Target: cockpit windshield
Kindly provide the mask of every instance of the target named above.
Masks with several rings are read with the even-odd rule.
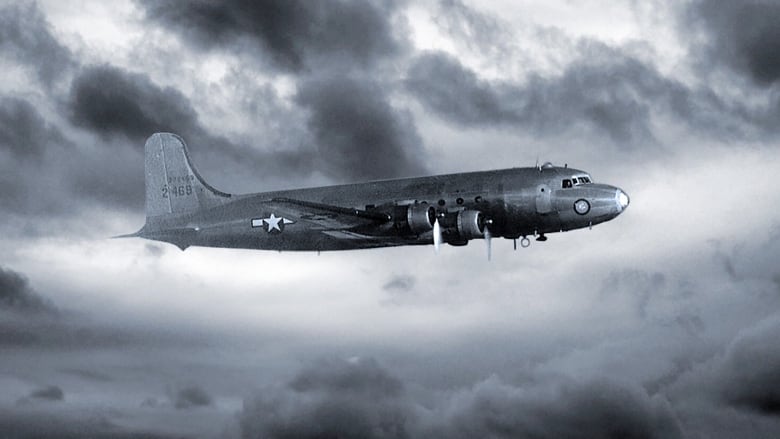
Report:
[[[576,176],[573,176],[569,179],[562,179],[562,188],[570,188],[574,186],[580,186],[578,185],[588,184],[592,183],[591,179],[589,175],[580,175]]]

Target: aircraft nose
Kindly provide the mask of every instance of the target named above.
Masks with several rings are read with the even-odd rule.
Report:
[[[620,189],[616,189],[615,200],[618,207],[618,212],[622,212],[624,210],[628,207],[630,203],[630,199],[628,195]]]

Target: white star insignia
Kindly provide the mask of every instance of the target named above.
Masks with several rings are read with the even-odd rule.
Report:
[[[274,213],[272,213],[269,218],[265,218],[264,220],[268,226],[268,230],[269,234],[272,230],[278,230],[280,233],[282,230],[278,223],[284,219],[281,217],[277,218]]]
[[[258,228],[267,225],[267,232],[270,233],[274,231],[282,232],[284,228],[284,225],[292,224],[296,222],[295,221],[282,217],[276,217],[275,213],[271,213],[268,218],[253,218],[251,221],[251,226],[254,228]]]

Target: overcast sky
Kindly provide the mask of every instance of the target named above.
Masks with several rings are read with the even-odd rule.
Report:
[[[0,431],[7,437],[123,437],[562,438],[587,437],[684,438],[779,437],[780,426],[780,228],[780,3],[774,0],[623,1],[293,1],[199,1],[51,2],[0,2]],[[533,165],[537,159],[588,170],[596,180],[623,188],[631,197],[631,207],[617,219],[588,230],[550,235],[549,240],[514,252],[510,241],[494,240],[492,262],[487,262],[482,241],[434,254],[431,246],[313,254],[176,247],[138,239],[110,240],[106,237],[137,231],[144,223],[143,142],[156,130],[182,134],[201,173],[215,188],[234,193],[398,177]]]

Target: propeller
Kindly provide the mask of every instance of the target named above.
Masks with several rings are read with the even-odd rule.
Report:
[[[491,261],[492,246],[491,242],[492,236],[490,231],[488,227],[486,226],[485,228],[484,237],[486,244],[488,261]]]
[[[439,253],[440,248],[442,240],[442,234],[441,227],[439,223],[438,218],[436,218],[433,227],[433,241],[435,253]]]

